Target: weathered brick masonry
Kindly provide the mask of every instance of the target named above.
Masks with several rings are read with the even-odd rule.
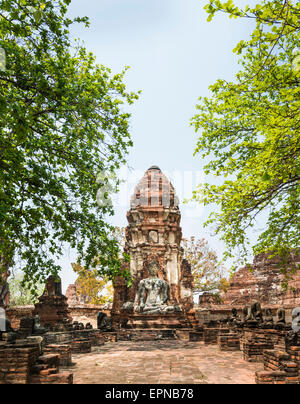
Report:
[[[230,286],[227,292],[221,295],[223,305],[232,306],[242,306],[250,304],[254,301],[258,301],[263,305],[281,307],[286,306],[293,307],[300,306],[300,271],[291,274],[293,279],[289,281],[288,289],[286,293],[282,287],[282,282],[284,281],[284,277],[281,271],[283,267],[281,260],[277,257],[270,258],[270,254],[260,254],[254,258],[253,266],[249,267],[245,267],[237,271],[230,281]],[[293,265],[297,266],[300,262],[300,255],[292,252],[286,267],[291,269]]]

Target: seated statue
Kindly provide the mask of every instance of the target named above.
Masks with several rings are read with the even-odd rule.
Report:
[[[259,302],[253,302],[255,303],[251,304],[250,311],[249,309],[248,314],[245,319],[245,325],[251,328],[254,328],[260,326],[263,322],[263,318],[262,313],[261,306]]]
[[[232,316],[230,318],[231,321],[234,321],[238,316],[238,312],[236,308],[232,308]]]
[[[173,306],[167,305],[168,297],[169,287],[168,283],[164,280],[158,278],[159,266],[158,262],[153,258],[148,264],[148,269],[149,277],[140,281],[137,292],[134,305],[135,311],[139,313],[150,314],[158,314],[181,311],[180,306]]]
[[[292,311],[292,330],[288,331],[285,338],[286,347],[296,346],[300,346],[300,307],[296,308]]]
[[[73,330],[75,331],[79,330],[79,325],[78,321],[74,321],[72,325],[73,326]]]
[[[298,333],[293,330],[291,330],[287,332],[285,338],[285,344],[287,348],[291,347],[292,346],[300,346],[300,339],[298,335]]]
[[[46,287],[45,285],[45,290],[43,294],[43,296],[62,296],[62,287],[61,280],[58,276],[58,279],[55,279],[55,277],[51,275],[47,280]]]
[[[11,327],[11,323],[9,319],[6,319],[5,321],[6,327],[6,331],[9,332],[15,332],[13,328]]]
[[[65,317],[64,317],[62,321],[62,325],[65,331],[72,331],[73,329],[73,324],[71,323],[69,318]]]
[[[124,303],[121,309],[121,311],[129,313],[133,313],[134,311],[134,303],[132,302],[127,302],[125,303]]]
[[[258,325],[261,325],[263,322],[263,316],[262,312],[261,305],[259,302],[255,302],[254,305],[255,309],[253,313],[254,318],[258,323]]]
[[[274,327],[274,323],[272,314],[270,309],[268,307],[266,310],[265,308],[265,313],[263,325],[262,325],[264,329],[272,329]]]
[[[37,314],[34,318],[33,333],[36,334],[43,334],[47,332],[46,328],[42,326],[41,327],[40,320],[40,316],[38,315]]]
[[[232,316],[229,318],[228,323],[231,327],[233,327],[237,326],[237,327],[241,326],[242,322],[242,320],[240,316],[238,314],[238,310],[236,308],[232,308]]]
[[[300,332],[300,308],[298,307],[292,311],[292,328],[294,332]]]
[[[0,341],[4,341],[8,343],[11,343],[15,341],[17,337],[17,334],[11,326],[11,323],[9,319],[5,318],[6,319],[0,319],[4,321],[2,322],[1,320],[0,325]]]
[[[106,313],[102,312],[99,312],[97,316],[97,329],[102,330],[100,331],[108,332],[113,331],[112,321],[111,317],[108,317]]]
[[[244,306],[242,313],[242,320],[241,325],[244,326],[246,325],[246,321],[249,315],[249,308],[248,306]]]
[[[277,314],[277,319],[275,323],[275,327],[277,330],[281,330],[285,328],[286,324],[286,314],[284,309],[278,309]]]

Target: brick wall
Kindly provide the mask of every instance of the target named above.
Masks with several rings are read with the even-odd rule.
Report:
[[[12,347],[0,346],[0,384],[28,384],[30,381],[30,377],[32,369],[39,355],[39,347],[17,347],[19,348]]]
[[[221,333],[218,337],[218,342],[217,340],[218,346],[220,351],[239,351],[240,349],[240,336],[237,334],[232,333],[224,334]]]
[[[110,315],[110,305],[80,305],[76,306],[69,306],[70,314],[74,321],[82,322],[84,325],[89,322],[93,325],[94,328],[97,328],[97,315],[99,311],[104,312],[108,315]],[[16,307],[11,307],[6,310],[6,314],[7,318],[11,321],[12,328],[17,329],[19,328],[21,318],[26,317],[33,317],[34,306],[14,306]]]

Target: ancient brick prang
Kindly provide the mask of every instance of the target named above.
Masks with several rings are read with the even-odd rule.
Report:
[[[183,257],[183,250],[181,246],[182,232],[180,225],[181,216],[174,188],[167,178],[158,167],[154,166],[147,171],[136,187],[130,203],[130,209],[127,214],[128,225],[126,231],[125,251],[130,257],[130,264],[128,268],[133,280],[132,285],[129,289],[122,278],[116,279],[114,283],[114,301],[112,314],[114,319],[126,318],[123,309],[132,315],[131,319],[136,325],[141,322],[149,327],[154,326],[149,319],[153,316],[158,316],[161,324],[173,324],[175,318],[179,327],[192,323],[194,319],[192,315],[184,316],[183,313],[193,313],[193,289],[194,283],[190,265]],[[147,318],[150,322],[148,325]]]
[[[119,312],[124,303],[134,303],[137,295],[138,287],[141,281],[150,277],[149,268],[149,263],[155,261],[158,267],[156,277],[168,283],[168,297],[167,304],[172,306],[181,307],[184,312],[193,309],[193,279],[189,263],[183,260],[183,250],[180,245],[182,237],[180,222],[181,216],[174,188],[167,178],[158,167],[154,166],[147,170],[144,176],[135,188],[127,218],[129,223],[126,229],[126,235],[125,252],[130,255],[130,271],[133,278],[133,285],[128,290],[122,278],[115,281],[115,297],[113,311]]]

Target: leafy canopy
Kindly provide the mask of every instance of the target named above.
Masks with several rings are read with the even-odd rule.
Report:
[[[69,27],[76,22],[88,25],[87,17],[70,20],[66,15],[70,0],[44,1],[36,0],[0,0],[0,47],[1,51],[0,80],[0,258],[3,263],[21,262],[25,275],[25,281],[33,283],[40,279],[44,281],[49,274],[57,275],[59,267],[54,260],[62,255],[65,242],[78,250],[80,258],[88,266],[97,266],[94,257],[101,261],[99,271],[112,278],[119,272],[120,265],[118,243],[108,235],[111,230],[107,223],[107,215],[113,213],[110,204],[97,205],[96,198],[98,189],[97,176],[102,173],[101,178],[110,177],[125,160],[128,149],[132,144],[129,133],[129,114],[124,111],[124,104],[132,104],[138,95],[127,92],[123,81],[124,73],[113,75],[109,69],[96,63],[94,54],[90,53],[78,42],[70,42]]]
[[[78,277],[75,283],[76,287],[76,293],[80,302],[86,304],[94,304],[94,305],[107,303],[112,302],[113,298],[113,287],[111,282],[106,278],[100,277],[97,271],[92,269],[88,269],[81,266],[77,264],[71,264],[74,271],[78,276]]]
[[[182,239],[182,246],[184,250],[184,257],[190,263],[195,284],[195,291],[200,292],[217,292],[226,289],[228,283],[225,277],[225,268],[219,262],[216,252],[209,247],[208,242],[204,239],[197,240],[193,236],[188,239]]]
[[[233,1],[224,2],[211,0],[205,7],[210,19],[218,12],[225,12],[232,18],[247,18],[254,21],[255,27],[248,41],[240,41],[233,52],[241,55],[241,68],[232,83],[222,79],[210,86],[211,97],[200,97],[197,115],[193,116],[192,123],[199,135],[195,154],[200,154],[209,160],[205,167],[205,172],[219,177],[217,183],[201,184],[194,194],[194,198],[206,204],[216,204],[220,209],[211,215],[207,223],[216,223],[216,231],[226,243],[227,249],[225,256],[233,256],[237,247],[244,262],[249,252],[249,241],[247,233],[253,226],[259,225],[259,236],[253,247],[253,254],[269,251],[286,256],[289,250],[300,246],[300,186],[300,132],[300,67],[299,63],[300,47],[300,1],[261,0],[252,9],[248,6],[242,9],[234,5]]]
[[[101,276],[97,270],[73,263],[72,266],[73,270],[78,276],[75,283],[77,296],[79,301],[86,304],[102,304],[112,302],[114,289],[112,283],[107,276]],[[122,253],[125,243],[125,228],[114,227],[111,235],[116,241],[120,251],[119,256],[124,262],[129,261],[129,255]],[[128,286],[132,283],[128,273]],[[97,257],[96,260],[98,259],[101,264],[101,257]]]
[[[33,305],[38,302],[37,296],[41,296],[43,293],[45,288],[45,284],[40,283],[36,284],[36,293],[32,293],[29,286],[24,281],[24,274],[20,273],[16,273],[9,281],[10,299],[9,303],[10,307],[16,306]]]

